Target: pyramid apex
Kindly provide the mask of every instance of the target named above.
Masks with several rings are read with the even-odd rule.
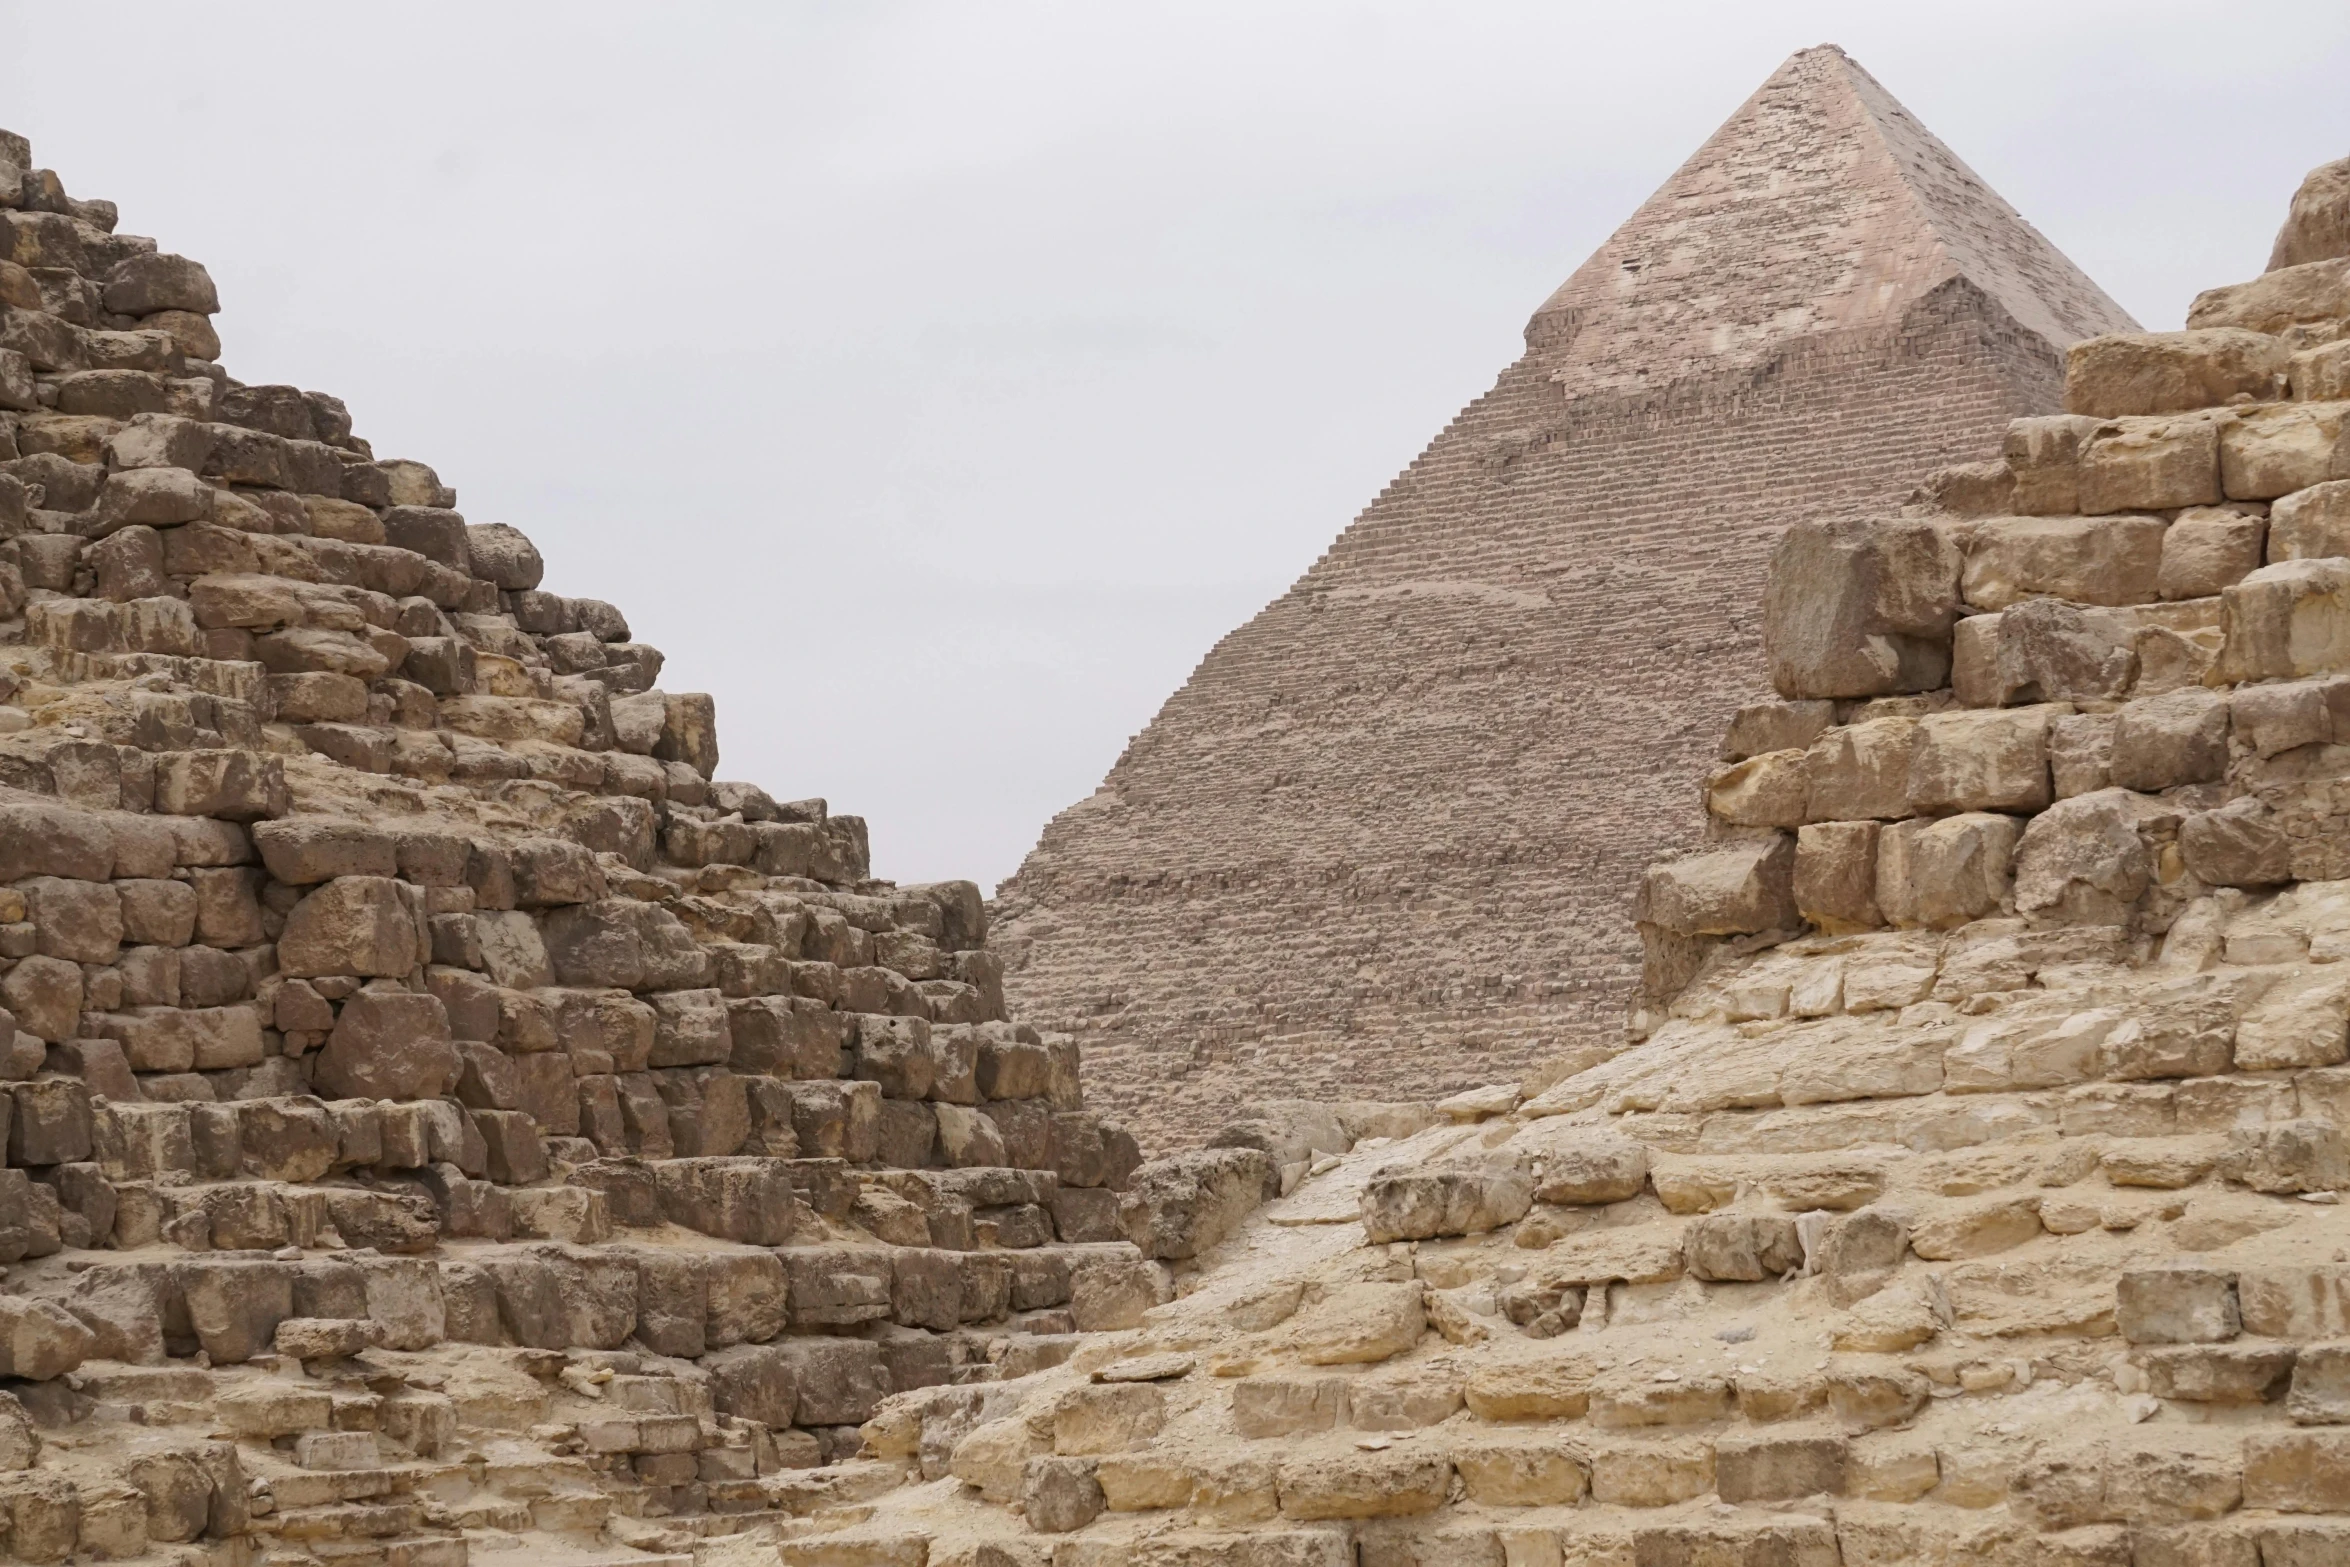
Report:
[[[1570,394],[1662,384],[1811,335],[1886,323],[1957,279],[1969,282],[2055,351],[2087,335],[2136,329],[2131,318],[1836,44],[1821,44],[1791,55],[1706,142],[1545,304],[1528,327],[1529,345],[1554,357],[1554,377]]]

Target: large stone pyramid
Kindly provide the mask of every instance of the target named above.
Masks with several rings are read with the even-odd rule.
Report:
[[[1711,845],[1649,869],[1638,910],[1653,944],[1636,1043],[1529,1096],[1501,1083],[1446,1102],[1447,1125],[1356,1144],[1318,1107],[1268,1105],[1178,1166],[1279,1158],[1288,1195],[1191,1231],[1175,1300],[1023,1383],[895,1397],[865,1432],[909,1477],[872,1511],[784,1546],[796,1567],[2152,1567],[2337,1567],[2350,1561],[2350,680],[2350,159],[2304,183],[2267,274],[2201,295],[2183,332],[2099,335],[2068,351],[2064,413],[2018,420],[2004,457],[1937,476],[1920,504],[1873,518],[1793,524],[1768,562],[1764,635],[1776,696],[1737,713],[1706,787]]]
[[[1861,514],[1894,503],[1936,465],[1995,454],[2009,419],[2057,407],[2064,346],[2131,320],[1839,49],[1796,54],[1533,316],[1524,355],[1455,419],[1289,591],[1217,645],[1091,796],[1059,815],[1000,899],[994,936],[1017,1006],[1084,1040],[1094,1091],[1162,1143],[1196,1136],[1251,1098],[1422,1093],[1513,1074],[1567,1044],[1613,1045],[1640,954],[1625,912],[1641,866],[1698,831],[1695,779],[1733,706],[1760,688],[1758,589],[1771,543],[1791,521]]]

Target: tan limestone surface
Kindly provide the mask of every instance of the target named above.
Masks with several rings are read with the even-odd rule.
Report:
[[[2334,377],[2350,335],[2350,191],[2334,164],[2303,186],[2268,275],[2199,297],[2184,333],[2099,335],[2069,352],[2063,414],[2016,421],[2001,459],[1932,475],[1915,506],[1861,521],[1801,521],[1776,547],[1763,597],[1775,697],[1739,710],[1706,783],[1707,843],[1649,869],[1635,907],[1645,959],[1628,1049],[1456,1094],[1420,1129],[1399,1118],[1346,1149],[1308,1106],[1258,1105],[1214,1141],[1284,1157],[1286,1192],[1175,1264],[1176,1299],[1022,1384],[897,1396],[866,1427],[867,1452],[908,1475],[871,1513],[784,1539],[784,1560],[1138,1567],[1891,1564],[2293,1564],[2350,1561],[2350,826],[2350,403]]]
[[[1624,913],[1643,864],[1696,834],[1695,778],[1732,707],[1760,686],[1758,590],[1770,545],[1788,522],[1895,505],[1928,468],[1993,454],[2008,420],[2056,407],[2065,344],[2132,325],[2122,312],[1840,51],[1827,47],[1790,59],[1532,318],[1525,354],[1445,429],[1291,589],[1215,647],[1090,797],[1060,813],[1001,897],[990,940],[1018,1009],[1084,1042],[1095,1093],[1160,1147],[1198,1139],[1241,1104],[1266,1096],[1416,1096],[1522,1071],[1572,1042],[1614,1043],[1639,959]]]
[[[432,468],[376,456],[337,397],[228,376],[203,266],[119,229],[113,203],[74,197],[21,136],[0,131],[0,1555],[26,1562],[153,1560],[211,1567],[461,1567],[476,1552],[558,1564],[773,1562],[778,1534],[899,1484],[898,1467],[860,1459],[861,1427],[890,1395],[1019,1379],[1169,1296],[1168,1267],[1299,1174],[1264,1148],[1141,1168],[1135,1139],[1085,1106],[1077,1043],[1009,1019],[976,886],[874,880],[862,820],[722,777],[712,700],[659,687],[664,662],[611,603],[544,592],[538,549],[513,527],[467,518]],[[1360,1134],[1420,1125],[1408,1108],[1348,1106]]]

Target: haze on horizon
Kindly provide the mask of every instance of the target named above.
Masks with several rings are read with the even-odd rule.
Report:
[[[229,373],[340,394],[379,453],[433,463],[471,520],[515,523],[542,546],[551,590],[612,599],[669,658],[663,685],[718,696],[725,774],[869,818],[877,873],[903,880],[1009,876],[1051,814],[1085,795],[1216,639],[1278,593],[1517,351],[1525,317],[1795,48],[1835,41],[2149,328],[2176,327],[2195,291],[2255,274],[2300,174],[2350,149],[2350,10],[2279,2],[2239,27],[2183,2],[1886,8],[1880,5],[1234,4],[943,3],[496,7],[447,3],[69,7],[0,0],[0,124],[28,136],[74,194],[117,200],[126,227],[205,263],[220,286]]]

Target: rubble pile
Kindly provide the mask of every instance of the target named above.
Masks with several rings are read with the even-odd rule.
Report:
[[[2289,1567],[2350,1561],[2350,616],[2350,162],[2310,176],[2264,276],[2201,296],[2184,332],[2094,336],[2069,350],[2065,414],[2016,420],[2001,460],[1936,471],[1901,515],[1797,524],[1777,544],[1764,602],[1774,699],[1741,709],[1705,791],[1711,843],[1650,871],[1636,901],[1646,972],[1628,1044],[1444,1102],[1444,1124],[1316,1154],[1303,1181],[1200,1256],[1181,1297],[1028,1381],[894,1395],[866,1428],[867,1450],[909,1476],[869,1517],[782,1546],[786,1562],[1119,1567],[1786,1567],[2063,1563],[2099,1567]],[[1288,1111],[1290,1141],[1317,1147],[1310,1116]]]
[[[623,1560],[773,1539],[779,1526],[897,1483],[896,1468],[858,1459],[861,1426],[892,1393],[1018,1377],[1066,1358],[1085,1331],[1130,1328],[1170,1292],[1166,1268],[1212,1180],[1162,1169],[1120,1210],[1140,1158],[1133,1137],[1084,1108],[1075,1043],[1010,1022],[977,888],[872,880],[863,821],[722,779],[712,700],[658,688],[663,661],[612,604],[545,592],[539,551],[511,526],[469,522],[430,467],[376,457],[333,396],[232,380],[221,367],[215,288],[201,265],[118,230],[112,203],[73,198],[19,136],[0,134],[0,1337],[0,1551],[22,1562],[138,1558],[445,1567],[502,1546]],[[1255,1204],[1283,1175],[1253,1149],[1217,1156]]]

